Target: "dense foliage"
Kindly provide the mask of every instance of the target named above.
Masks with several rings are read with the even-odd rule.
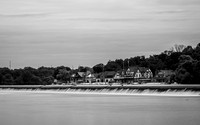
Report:
[[[73,73],[78,72],[83,72],[90,71],[96,73],[100,73],[106,71],[119,71],[127,68],[131,66],[147,67],[151,69],[154,75],[160,70],[175,70],[175,76],[173,76],[173,80],[181,84],[200,84],[200,42],[196,47],[180,45],[175,45],[170,51],[165,51],[158,55],[153,55],[147,58],[144,56],[138,56],[125,59],[125,60],[121,59],[117,59],[112,62],[111,60],[105,65],[101,63],[94,66],[93,68],[80,66],[78,69],[72,70],[69,67],[61,66],[55,68],[45,67],[41,67],[37,69],[29,67],[25,67],[24,69],[17,69],[11,70],[8,68],[0,68],[0,85],[37,85],[41,84],[45,85],[52,84],[55,78],[56,79],[62,82],[70,82],[70,77]]]
[[[35,69],[30,67],[26,67],[23,69],[17,69],[11,70],[7,68],[0,68],[0,84],[3,85],[48,85],[53,83],[54,79],[55,78],[64,82],[65,82],[70,79],[68,78],[70,77],[69,72],[71,70],[69,67],[59,66],[61,67],[53,68],[45,67],[41,67],[37,69]]]

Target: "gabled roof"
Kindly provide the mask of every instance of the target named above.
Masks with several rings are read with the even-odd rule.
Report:
[[[97,73],[93,75],[97,78],[100,78],[102,73]]]
[[[143,67],[139,67],[139,71],[142,73],[144,73],[149,69],[144,67]]]
[[[83,72],[78,72],[77,75],[81,76],[79,77],[84,77],[85,73]]]
[[[116,72],[114,71],[108,71],[104,72],[104,77],[107,78],[113,78],[115,76]]]
[[[87,76],[93,72],[90,71],[86,71],[85,75]]]
[[[125,71],[130,72],[137,72],[138,68],[139,67],[130,67]]]
[[[142,73],[146,72],[148,69],[149,68],[141,67],[130,67],[125,71],[133,72],[134,72],[134,73],[138,71],[138,70]]]
[[[172,70],[160,70],[157,75],[165,77],[175,74],[176,73]]]
[[[85,77],[89,78],[94,78],[95,77],[94,74],[90,74]]]

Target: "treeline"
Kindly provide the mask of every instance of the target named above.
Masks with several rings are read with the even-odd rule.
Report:
[[[52,83],[54,79],[53,75],[54,73],[54,69],[52,68],[43,67],[36,69],[30,67],[26,67],[23,69],[17,69],[11,70],[7,68],[1,68],[0,71],[0,81],[1,85],[39,85],[44,84],[42,85],[47,85]]]
[[[125,59],[126,60],[121,59],[117,59],[114,61],[109,61],[104,67],[103,64],[98,64],[93,67],[95,73],[96,72],[102,72],[103,70],[108,71],[118,71],[123,69],[127,69],[129,67],[133,66],[146,67],[151,69],[154,75],[155,76],[159,70],[171,70],[175,71],[175,75],[171,76],[172,81],[174,81],[181,84],[199,84],[200,82],[200,42],[196,47],[180,45],[176,45],[169,50],[167,50],[157,55],[153,55],[147,58],[144,57],[146,56],[138,56]]]
[[[109,62],[105,65],[104,70],[109,71],[117,71],[123,69],[123,68],[126,69],[131,66],[135,66],[146,67],[150,68],[154,74],[159,70],[165,70],[163,69],[170,70],[175,70],[179,67],[180,63],[180,56],[186,56],[186,55],[191,57],[191,59],[198,61],[200,60],[200,42],[193,50],[192,46],[186,46],[188,47],[181,45],[174,45],[176,46],[170,49],[172,50],[167,50],[158,55],[152,55],[146,59],[145,56],[138,56],[125,59],[126,60],[121,59],[117,59],[114,61],[107,61]],[[98,64],[93,67],[93,68],[95,72],[102,72],[103,68],[103,64]]]
[[[117,59],[113,61],[108,61],[106,65],[101,63],[91,67],[93,68],[80,66],[78,69],[73,69],[64,66],[60,66],[55,68],[51,67],[41,67],[37,69],[29,67],[25,67],[24,69],[17,69],[11,70],[8,68],[0,68],[0,84],[3,85],[45,85],[52,84],[55,78],[56,79],[61,82],[70,82],[71,75],[77,72],[84,72],[89,71],[94,73],[98,73],[106,71],[119,71],[127,68],[133,66],[146,67],[151,69],[155,76],[159,70],[175,70],[175,75],[171,78],[176,82],[182,84],[199,84],[200,80],[200,42],[196,47],[180,45],[176,45],[169,50],[167,50],[157,55],[153,55],[147,58],[144,56],[138,56],[125,59],[125,60],[121,59]]]

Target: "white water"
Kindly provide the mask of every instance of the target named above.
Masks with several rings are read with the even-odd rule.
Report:
[[[152,90],[146,89],[147,90],[130,89],[112,89],[114,90],[106,89],[95,90],[87,89],[75,89],[57,90],[43,90],[35,89],[37,90],[23,89],[0,89],[0,94],[8,94],[14,92],[19,92],[17,93],[23,92],[40,93],[52,93],[69,94],[94,94],[111,95],[129,95],[146,96],[200,96],[200,91],[182,90],[169,90],[160,92],[156,90]]]

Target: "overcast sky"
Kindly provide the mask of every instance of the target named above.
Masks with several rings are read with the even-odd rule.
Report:
[[[4,67],[9,65],[9,60],[12,60],[12,68],[22,68],[26,66],[36,67],[45,66],[56,66],[63,65],[76,68],[80,65],[87,66],[93,66],[98,63],[105,63],[109,60],[114,60],[121,57],[123,59],[136,56],[158,54],[165,50],[167,50],[176,44],[180,44],[196,46],[200,41],[200,0],[0,0],[0,67]]]

